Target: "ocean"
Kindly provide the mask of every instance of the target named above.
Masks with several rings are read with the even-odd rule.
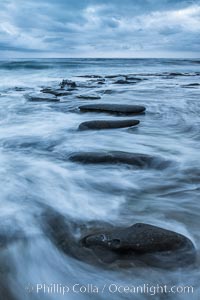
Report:
[[[200,60],[184,59],[45,59],[19,60],[0,60],[0,180],[1,184],[0,203],[0,236],[1,254],[0,275],[2,299],[28,300],[33,299],[53,300],[64,299],[138,299],[179,300],[198,299],[200,275],[199,264],[200,235],[199,226],[200,207],[199,203],[200,189],[200,157],[199,152],[200,130]],[[104,268],[76,259],[60,250],[44,229],[43,216],[48,209],[57,213],[76,224],[89,224],[93,222],[107,222],[115,226],[129,226],[136,223],[147,223],[178,232],[189,238],[195,245],[198,263],[185,269],[178,266],[173,269],[133,265],[129,267]],[[92,120],[122,120],[125,116],[94,112],[81,113],[78,106],[95,103],[142,105],[146,107],[146,113],[130,117],[140,121],[139,126],[106,130],[77,130],[80,123]],[[82,152],[103,152],[106,151],[121,151],[155,156],[169,163],[166,168],[147,167],[141,168],[118,164],[80,164],[69,160],[70,154]],[[40,94],[43,88],[57,88],[64,78],[76,83],[76,88],[69,89],[69,94],[56,97],[61,101],[28,101],[27,95]],[[180,287],[191,286],[195,289],[192,294],[180,289],[176,293],[170,292],[141,291],[136,294],[133,290],[126,291],[114,287],[123,287],[144,286],[154,287],[166,285]],[[129,83],[123,82],[127,76],[133,80]]]

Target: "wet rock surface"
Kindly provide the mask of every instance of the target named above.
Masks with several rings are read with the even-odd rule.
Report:
[[[127,228],[120,230],[119,229],[115,230],[87,236],[82,240],[83,244],[87,247],[98,246],[103,246],[110,249],[114,251],[125,252],[130,250],[139,253],[147,253],[165,251],[176,250],[184,248],[194,250],[194,247],[191,241],[182,235],[178,234],[174,232],[154,226],[148,224],[138,223]]]
[[[125,120],[98,120],[88,121],[84,122],[79,125],[79,130],[94,130],[109,129],[113,129],[130,127],[135,126],[139,124],[139,120],[132,120],[129,119]]]
[[[15,87],[14,90],[18,92],[21,92],[27,90],[23,87]]]
[[[142,113],[145,111],[145,107],[140,105],[130,105],[116,104],[112,104],[100,103],[98,104],[91,104],[79,106],[80,111],[89,112],[104,112],[116,114],[137,114]]]
[[[50,209],[43,217],[42,221],[45,232],[56,246],[67,255],[89,264],[103,266],[104,268],[111,265],[116,267],[125,265],[126,267],[139,266],[154,266],[163,268],[174,267],[192,264],[195,260],[195,249],[193,243],[186,237],[178,233],[154,226],[149,224],[137,223],[129,227],[119,227],[109,223],[92,221],[85,223],[69,219]],[[30,101],[59,101],[58,97],[73,95],[75,100],[75,98],[86,100],[96,100],[101,99],[98,92],[104,96],[104,92],[97,90],[98,86],[109,83],[114,85],[133,84],[141,82],[145,78],[139,78],[131,73],[127,75],[110,75],[106,76],[90,75],[82,76],[88,79],[84,82],[77,82],[67,79],[62,81],[58,87],[44,87],[40,93],[32,93],[24,96]],[[159,170],[167,168],[172,162],[161,157],[139,153],[135,153],[119,151],[103,151],[101,152],[81,152],[73,153],[68,157],[70,161],[83,164],[122,165],[132,166],[136,169],[153,168]],[[87,112],[106,113],[120,115],[143,114],[146,109],[144,105],[137,105],[110,103],[96,103],[78,106],[81,112]],[[139,124],[140,120],[126,119],[100,120],[91,120],[81,123],[78,128],[80,130],[89,130],[112,129],[131,127]],[[165,75],[170,77],[179,76],[187,76],[183,74],[170,73]],[[13,239],[5,240],[0,234],[0,238],[3,244],[9,243]],[[197,87],[197,83],[185,86]],[[87,92],[88,88],[92,88],[91,93]]]
[[[200,83],[193,83],[189,84],[186,84],[181,86],[181,87],[186,88],[195,88],[200,87]]]
[[[26,94],[25,97],[28,101],[37,102],[58,102],[61,100],[55,96],[51,95],[48,95],[48,96],[42,93],[33,93],[31,94]]]
[[[100,99],[102,98],[98,95],[92,94],[86,94],[84,95],[77,95],[77,98],[81,99],[96,100]]]
[[[105,66],[101,63],[75,59],[69,63],[50,61],[46,69],[47,61],[40,61],[38,66],[46,67],[42,71],[26,70],[22,68],[20,72],[2,72],[1,91],[1,184],[1,217],[6,216],[0,225],[0,296],[1,300],[36,298],[40,296],[25,289],[28,283],[36,282],[50,284],[54,282],[74,283],[80,280],[80,284],[93,281],[101,288],[105,283],[111,282],[123,285],[162,284],[199,287],[199,233],[198,228],[199,208],[198,201],[200,180],[198,158],[199,125],[198,78],[197,72],[199,65],[194,67],[188,63],[179,67],[180,61],[174,66],[175,59],[168,64],[165,59],[161,66],[158,60],[137,62],[134,68],[124,60],[114,67],[115,61],[105,61]],[[129,119],[140,119],[142,123],[133,128],[97,131],[78,131],[78,125],[85,121],[129,121]],[[22,97],[27,93],[37,97],[35,103],[27,101]],[[77,95],[101,95],[101,99],[77,98]],[[174,300],[174,294],[164,294],[154,296],[160,298]],[[89,74],[103,74],[77,77],[81,72]],[[59,85],[55,78],[67,78]],[[115,293],[117,298],[130,296]],[[116,73],[120,73],[106,78],[105,74]],[[96,297],[110,298],[107,294],[100,295]],[[181,85],[189,85],[187,91]],[[143,104],[148,108],[146,115]],[[149,296],[137,295],[142,299]],[[50,298],[54,295],[43,295]],[[135,111],[136,106],[142,108]],[[5,225],[9,219],[11,224]]]
[[[67,86],[72,88],[76,88],[77,86],[76,82],[71,80],[65,79],[67,80],[62,80],[61,84],[60,82],[60,87],[63,88]]]
[[[149,167],[159,168],[163,168],[167,167],[170,163],[170,162],[160,157],[153,156],[145,154],[135,153],[126,152],[120,151],[109,151],[107,152],[81,152],[70,155],[69,159],[72,161],[85,164],[125,164],[134,166],[142,168]]]
[[[104,78],[102,76],[98,75],[80,75],[76,77],[89,78],[94,78],[99,79]]]
[[[122,77],[120,78],[118,78],[115,82],[114,80],[113,84],[135,84],[141,81],[141,79],[128,77]]]
[[[45,222],[43,227],[49,237],[62,252],[77,259],[87,263],[101,266],[105,268],[110,266],[114,267],[118,267],[148,266],[154,266],[162,268],[170,268],[185,267],[195,262],[195,248],[191,240],[181,234],[172,231],[148,224],[141,223],[137,223],[129,227],[118,227],[108,223],[93,221],[87,223],[79,222],[71,222],[58,213],[54,212],[48,213],[42,218]]]
[[[10,231],[12,230],[6,229],[9,231],[4,231],[4,230],[0,232],[0,249],[6,247],[12,243],[16,242],[23,239],[24,237],[24,235],[22,231],[20,230],[16,230]]]
[[[55,89],[49,88],[45,88],[41,90],[41,92],[47,94],[51,94],[57,97],[60,96],[65,96],[73,94],[69,91],[62,89]]]

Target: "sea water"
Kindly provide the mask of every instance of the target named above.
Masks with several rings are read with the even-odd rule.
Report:
[[[186,270],[177,268],[173,270],[138,267],[113,270],[99,268],[74,259],[59,251],[43,232],[38,216],[46,205],[68,218],[86,223],[91,220],[106,221],[118,226],[128,226],[138,222],[148,223],[179,232],[190,238],[195,245],[199,258],[200,238],[199,224],[200,208],[199,202],[200,196],[200,87],[187,85],[200,82],[200,60],[150,59],[37,59],[32,60],[18,60],[0,61],[0,182],[1,186],[0,199],[0,262],[0,277],[4,300],[15,299],[23,300],[36,299],[52,300],[63,299],[178,299],[198,299],[200,274],[199,268],[195,266]],[[34,92],[38,92],[44,87],[55,87],[64,79],[85,82],[92,79],[77,76],[90,75],[105,75],[130,74],[143,80],[133,85],[114,85],[109,80],[102,86],[79,89],[79,93],[97,93],[102,100],[88,100],[78,99],[75,94],[63,97],[59,103],[27,101],[25,95]],[[96,119],[113,119],[117,117],[95,113],[80,113],[77,107],[82,104],[101,103],[137,104],[146,106],[146,114],[136,116],[140,121],[140,125],[132,128],[96,131],[77,131],[80,122]],[[162,157],[171,161],[170,167],[163,170],[147,169],[140,170],[125,166],[95,165],[82,165],[70,162],[68,158],[71,153],[82,151],[105,151],[107,150],[149,154]],[[154,288],[163,285],[180,287],[189,286],[195,287],[193,293],[181,292],[154,292]],[[147,290],[137,293],[132,287],[145,286]]]

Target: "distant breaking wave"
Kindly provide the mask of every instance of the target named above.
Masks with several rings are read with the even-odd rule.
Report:
[[[187,64],[200,65],[200,59],[114,59],[116,58],[110,59],[99,58],[95,59],[80,58],[78,59],[69,58],[67,59],[45,59],[23,60],[17,60],[13,61],[0,60],[0,69],[6,70],[10,70],[31,69],[36,70],[51,69],[58,68],[65,69],[65,68],[69,69],[78,68],[84,68],[88,65],[103,64],[109,61],[109,65],[121,65],[123,62],[128,65],[129,64],[139,66],[140,64],[149,66],[152,65],[158,65],[162,64],[171,65],[183,65]]]

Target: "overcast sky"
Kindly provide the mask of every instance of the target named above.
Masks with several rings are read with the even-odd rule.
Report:
[[[26,58],[33,57],[200,57],[200,0],[91,0],[0,0],[0,58],[22,57]]]

